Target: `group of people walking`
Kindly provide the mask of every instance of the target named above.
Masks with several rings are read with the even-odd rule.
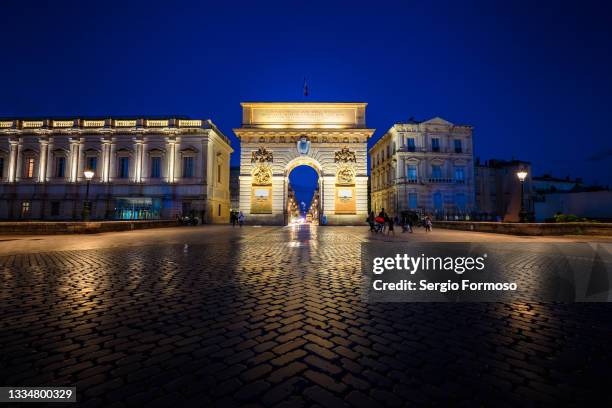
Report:
[[[391,234],[395,235],[395,226],[398,225],[402,227],[402,233],[408,232],[412,234],[413,230],[414,222],[412,218],[403,212],[401,217],[397,215],[391,217],[386,213],[384,207],[376,217],[374,211],[370,212],[366,221],[370,227],[370,232],[374,233]],[[432,232],[432,222],[431,217],[428,215],[422,219],[422,224],[427,232]]]
[[[234,227],[235,227],[237,223],[241,228],[243,226],[245,219],[245,217],[241,210],[240,212],[237,213],[233,212],[230,213],[230,220],[233,228]]]

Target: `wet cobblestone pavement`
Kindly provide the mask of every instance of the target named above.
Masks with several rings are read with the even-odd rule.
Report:
[[[353,228],[246,228],[239,232],[193,235],[181,242],[180,236],[172,243],[78,249],[0,256],[0,386],[77,385],[79,406],[96,407],[241,406],[389,406],[446,404],[472,406],[577,405],[611,402],[612,312],[611,304],[507,304],[495,303],[435,304],[421,303],[365,304],[361,298],[360,243],[366,236],[355,233]]]

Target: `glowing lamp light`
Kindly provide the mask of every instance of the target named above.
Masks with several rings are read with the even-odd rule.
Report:
[[[516,173],[517,175],[517,176],[521,182],[525,182],[524,181],[528,174],[527,171],[523,170],[521,170]]]
[[[90,169],[86,170],[85,169],[84,174],[85,178],[89,181],[90,180],[94,177],[94,173],[95,174],[93,170],[88,170]]]

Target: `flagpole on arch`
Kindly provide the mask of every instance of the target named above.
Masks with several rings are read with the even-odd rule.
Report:
[[[304,77],[303,88],[303,93],[304,97],[307,97],[309,94],[308,85],[306,79],[306,77]]]

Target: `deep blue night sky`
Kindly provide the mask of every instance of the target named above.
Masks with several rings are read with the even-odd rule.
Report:
[[[612,185],[612,134],[610,127],[612,84],[612,14],[604,3],[581,2],[564,6],[555,1],[537,6],[526,2],[403,2],[399,3],[371,2],[234,2],[161,2],[51,2],[3,1],[0,62],[0,116],[181,115],[211,119],[238,144],[231,130],[241,125],[240,101],[301,101],[303,76],[307,76],[312,101],[368,101],[367,123],[376,130],[374,141],[395,122],[440,116],[452,122],[473,124],[476,155],[482,159],[514,157],[532,161],[535,174],[550,172],[557,176],[583,176],[587,181]]]

